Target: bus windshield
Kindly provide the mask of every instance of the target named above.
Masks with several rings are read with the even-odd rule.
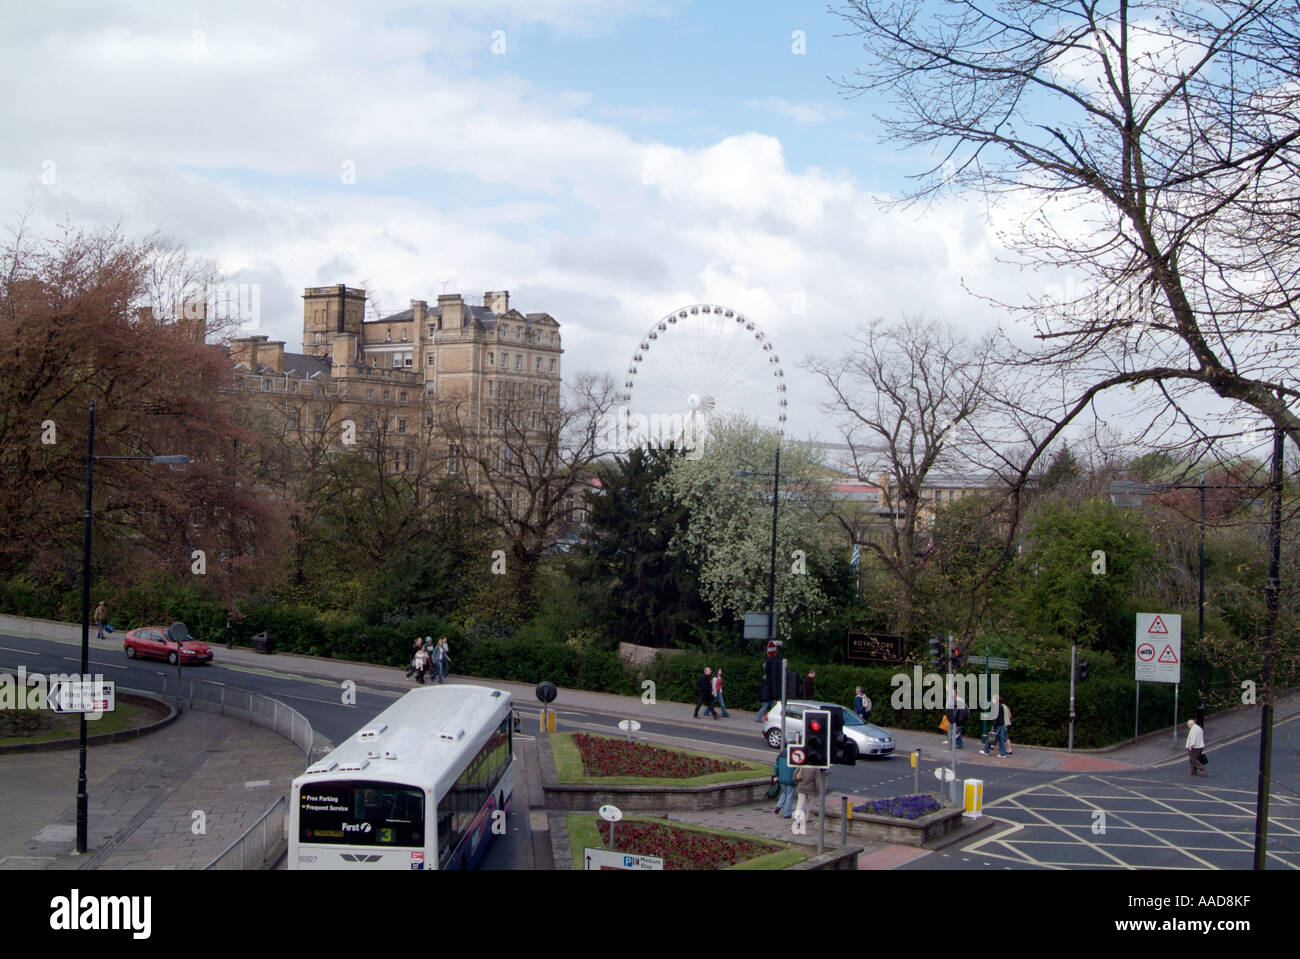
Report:
[[[381,782],[359,781],[332,781],[317,783],[302,783],[299,792],[299,843],[310,843],[419,847],[424,845],[425,801],[420,788]]]

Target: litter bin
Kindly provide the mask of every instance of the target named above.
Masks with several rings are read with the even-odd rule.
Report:
[[[253,636],[251,641],[254,652],[269,654],[273,652],[273,640],[271,636],[268,632],[264,631]]]

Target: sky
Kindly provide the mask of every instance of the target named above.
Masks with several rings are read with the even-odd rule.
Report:
[[[301,347],[303,287],[338,284],[366,287],[380,315],[447,293],[509,290],[513,308],[552,314],[562,326],[565,372],[609,372],[621,382],[647,332],[664,317],[692,304],[715,304],[746,316],[763,335],[676,353],[673,371],[695,392],[731,389],[764,421],[775,409],[771,357],[785,375],[789,435],[835,442],[843,438],[822,407],[829,395],[801,365],[809,356],[838,356],[862,322],[921,314],[975,337],[1003,319],[969,290],[1021,302],[1063,279],[1033,276],[1008,265],[997,238],[1000,215],[973,197],[952,196],[923,209],[887,206],[935,157],[879,141],[878,102],[840,89],[867,54],[824,2],[705,3],[688,0],[444,0],[430,3],[222,3],[48,3],[7,9],[0,72],[10,93],[0,105],[0,223],[12,230],[29,207],[27,230],[51,235],[60,222],[88,228],[118,224],[133,237],[159,232],[221,265],[235,284],[257,284],[259,313],[247,329]],[[684,325],[671,333],[677,346],[689,345]]]

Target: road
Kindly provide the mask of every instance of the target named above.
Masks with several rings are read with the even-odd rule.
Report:
[[[976,773],[984,782],[985,812],[1010,824],[963,849],[924,856],[905,868],[1248,868],[1252,838],[1258,734],[1212,748],[1211,777],[1190,779],[1185,762],[1134,772],[1079,774],[982,764]],[[224,683],[280,699],[302,712],[319,734],[336,743],[353,734],[412,685],[393,669],[391,682],[376,680],[356,684],[350,704],[338,682],[268,668],[221,664],[218,646],[216,663],[183,669],[187,677]],[[772,761],[777,753],[766,745],[751,713],[735,711],[728,720],[693,719],[688,705],[664,704],[663,719],[642,718],[637,737],[686,748],[711,749],[761,762]],[[1273,796],[1270,819],[1269,868],[1300,868],[1300,722],[1280,725],[1274,736]],[[831,769],[828,797],[912,793],[915,780],[906,756],[898,755]],[[0,671],[62,673],[79,670],[78,646],[64,642],[0,635]],[[100,647],[91,649],[90,668],[123,686],[158,692],[176,669],[158,661],[127,660],[121,652]],[[531,866],[531,841],[526,804],[519,789],[504,841],[493,843],[483,867],[514,870]],[[617,712],[560,705],[557,711],[558,728],[619,734]],[[934,769],[948,761],[936,735],[932,754],[923,755],[920,789],[935,791]],[[519,699],[525,733],[537,729],[539,706]],[[958,776],[971,774],[959,765]]]

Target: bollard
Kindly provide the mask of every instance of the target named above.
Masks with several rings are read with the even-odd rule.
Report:
[[[841,825],[841,848],[847,845],[847,822],[851,815],[852,807],[848,795],[842,796]]]
[[[919,765],[920,749],[914,749],[911,754],[911,765],[914,772],[914,794],[920,794],[919,783]]]

